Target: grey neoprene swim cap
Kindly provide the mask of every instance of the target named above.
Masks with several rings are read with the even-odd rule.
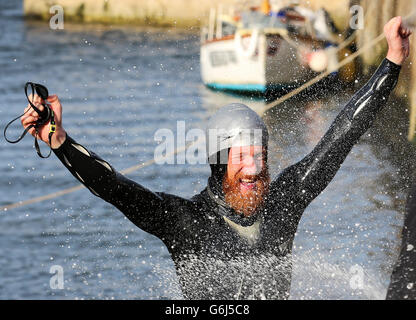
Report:
[[[267,148],[268,140],[268,131],[266,126],[261,117],[254,111],[244,104],[236,103],[232,103],[220,108],[209,120],[207,125],[206,134],[207,156],[210,164],[218,163],[218,152],[237,146],[263,146]],[[225,165],[228,160],[228,153],[221,152],[220,163]]]

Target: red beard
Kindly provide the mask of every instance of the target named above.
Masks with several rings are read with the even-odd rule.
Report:
[[[253,214],[263,203],[269,191],[270,177],[267,167],[259,174],[254,176],[252,175],[246,175],[239,173],[230,179],[226,173],[223,180],[223,189],[226,202],[237,212],[247,217]],[[251,180],[250,187],[242,194],[241,190],[242,180],[244,179]]]

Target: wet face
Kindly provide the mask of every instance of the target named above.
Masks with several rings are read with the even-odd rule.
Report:
[[[261,146],[247,146],[243,147],[233,147],[230,149],[227,167],[227,172],[224,177],[223,184],[223,188],[226,202],[237,212],[247,217],[253,214],[262,203],[269,190],[270,178],[266,161],[266,150]]]

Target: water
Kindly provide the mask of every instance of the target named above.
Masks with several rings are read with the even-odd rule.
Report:
[[[187,129],[204,128],[205,119],[220,106],[230,102],[241,101],[255,108],[261,107],[265,102],[248,100],[210,91],[202,85],[199,72],[199,36],[194,33],[121,27],[65,25],[65,30],[55,31],[49,29],[47,23],[29,23],[22,20],[20,3],[1,0],[0,5],[0,63],[1,77],[0,128],[20,113],[26,105],[23,90],[24,83],[29,80],[42,83],[59,96],[64,108],[64,127],[73,138],[98,154],[120,170],[152,159],[155,146],[154,133],[162,127],[176,131],[176,121],[185,121]],[[50,200],[6,211],[0,212],[0,299],[150,299],[181,298],[173,264],[161,241],[137,228],[113,207],[83,190]],[[406,189],[402,160],[391,149],[383,137],[380,123],[353,150],[331,184],[309,207],[302,218],[294,244],[294,264],[291,299],[384,299],[392,265],[397,255],[398,236],[402,222]],[[273,174],[300,159],[314,147],[351,93],[326,96],[322,100],[289,102],[268,113],[265,119],[271,131],[270,157]],[[18,144],[12,146],[1,139],[0,185],[1,189],[0,206],[39,196],[77,185],[75,180],[54,156],[46,160],[38,158],[33,147],[33,139],[28,137]],[[150,189],[190,197],[204,188],[209,174],[208,165],[152,165],[128,175]],[[50,267],[60,265],[64,272],[64,290],[53,290],[50,286]],[[21,130],[17,124],[9,133],[16,137]],[[362,282],[354,285],[357,275],[361,276]]]

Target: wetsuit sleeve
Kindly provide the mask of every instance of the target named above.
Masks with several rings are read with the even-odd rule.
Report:
[[[107,162],[94,153],[74,141],[68,134],[63,144],[57,149],[53,149],[54,153],[71,173],[76,178],[95,195],[112,204],[116,207],[130,220],[140,228],[147,232],[154,234],[163,240],[167,235],[175,222],[175,211],[170,208],[173,198],[179,198],[172,195],[152,192],[139,184],[127,178],[118,172]]]
[[[283,196],[287,202],[291,203],[300,209],[304,208],[323,191],[333,178],[353,146],[373,123],[378,112],[385,106],[389,96],[397,82],[401,67],[385,58],[375,73],[367,83],[357,92],[352,97],[335,119],[326,133],[314,149],[304,158],[299,162],[285,169],[273,183],[272,187],[278,191],[278,196]]]

